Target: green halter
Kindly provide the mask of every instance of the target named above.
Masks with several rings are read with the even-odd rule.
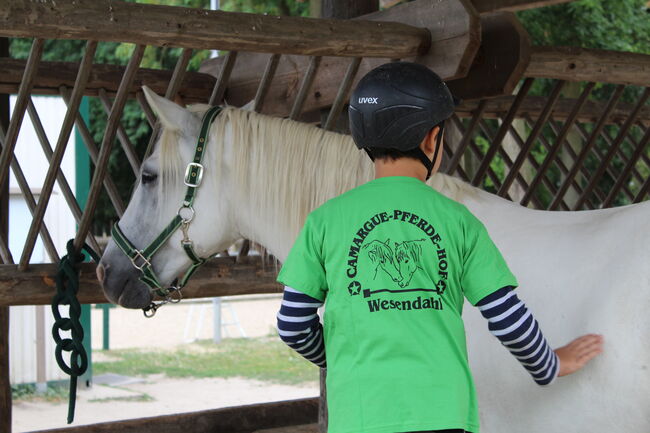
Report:
[[[181,291],[195,271],[206,262],[207,258],[202,258],[195,252],[192,241],[188,236],[188,229],[195,213],[193,205],[197,190],[202,181],[204,168],[201,163],[211,124],[221,111],[222,107],[216,106],[211,108],[204,114],[193,160],[187,166],[185,173],[184,182],[187,188],[183,202],[177,214],[156,238],[144,250],[138,250],[128,239],[121,230],[118,224],[114,224],[111,231],[112,237],[116,244],[129,258],[134,267],[142,272],[140,280],[149,286],[151,293],[165,299],[158,303],[152,302],[147,308],[143,309],[145,316],[152,317],[160,306],[170,302],[179,302],[182,297]],[[184,237],[181,242],[183,249],[190,259],[192,264],[178,283],[166,288],[161,284],[152,267],[151,260],[154,255],[180,227]]]

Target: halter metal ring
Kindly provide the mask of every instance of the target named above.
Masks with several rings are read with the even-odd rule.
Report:
[[[152,302],[148,307],[143,309],[143,313],[145,317],[149,318],[153,317],[156,313],[158,308],[160,306]]]
[[[181,218],[183,223],[185,224],[189,224],[193,219],[195,214],[195,212],[194,208],[190,205],[183,204],[179,209],[177,213],[180,218]],[[185,209],[189,210],[189,215],[186,217],[182,214]]]
[[[174,290],[171,290],[169,294],[166,298],[165,300],[170,303],[179,303],[183,298],[182,293],[180,288],[171,288]]]
[[[144,267],[148,266],[152,266],[148,259],[144,256],[142,251],[138,250],[135,250],[135,255],[132,257],[130,257],[131,262],[135,268],[141,271]],[[142,261],[142,262],[139,266],[137,262],[135,262],[139,259],[143,260]]]

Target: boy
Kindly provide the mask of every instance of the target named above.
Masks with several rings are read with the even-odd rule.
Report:
[[[329,201],[310,214],[277,279],[285,285],[284,298],[277,319],[281,339],[307,359],[328,370],[327,391],[330,433],[390,433],[435,431],[479,433],[479,422],[475,390],[468,365],[461,311],[465,297],[489,322],[489,330],[513,353],[539,385],[549,385],[557,377],[575,372],[602,351],[602,336],[588,334],[555,351],[550,348],[531,313],[512,291],[518,284],[483,225],[462,205],[441,195],[424,183],[440,167],[444,121],[454,112],[454,100],[443,81],[428,68],[414,63],[394,62],[377,67],[361,79],[351,98],[349,113],[351,132],[357,146],[364,149],[375,164],[376,178]],[[325,303],[325,329],[321,325],[316,309]]]

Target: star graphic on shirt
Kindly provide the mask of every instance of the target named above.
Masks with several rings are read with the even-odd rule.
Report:
[[[361,284],[357,281],[353,281],[349,284],[348,289],[350,295],[358,295],[360,292],[361,288]]]

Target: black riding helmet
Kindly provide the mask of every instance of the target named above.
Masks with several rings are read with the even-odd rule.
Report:
[[[373,160],[372,149],[395,149],[403,152],[414,151],[416,156],[420,159],[427,169],[427,179],[429,178],[437,157],[443,133],[444,121],[453,114],[456,101],[443,81],[438,75],[423,65],[407,62],[392,62],[380,66],[372,70],[360,80],[350,99],[349,114],[351,134],[358,148],[363,148]],[[432,162],[418,147],[428,132],[436,126],[440,126],[435,153]]]

